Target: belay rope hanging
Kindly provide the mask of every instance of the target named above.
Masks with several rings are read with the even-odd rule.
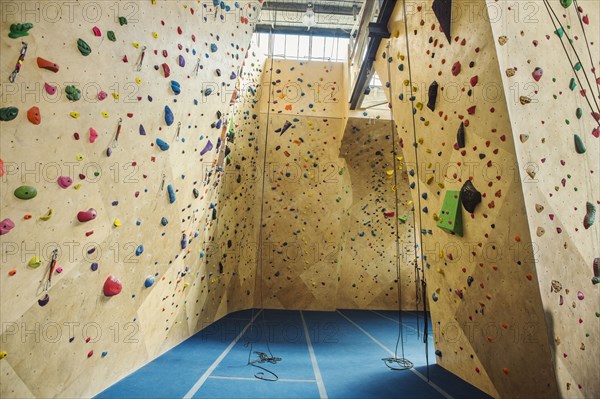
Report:
[[[258,257],[260,276],[260,299],[261,325],[259,329],[261,337],[266,330],[265,314],[264,310],[263,291],[263,229],[264,207],[264,201],[266,181],[266,170],[270,114],[272,97],[273,73],[273,41],[271,40],[271,44],[269,47],[270,58],[269,91],[265,138],[262,177],[262,188],[260,217]],[[247,342],[245,346],[250,346],[247,365],[255,367],[261,370],[255,373],[255,378],[266,381],[278,381],[278,375],[266,368],[266,363],[275,364],[283,359],[274,356],[271,351],[268,332],[265,337],[265,339],[268,353],[257,351],[253,351],[253,342]],[[253,308],[250,329],[251,331],[254,326],[255,314]],[[259,357],[255,360],[251,360],[253,352]],[[269,37],[273,36],[271,31]],[[269,376],[265,375],[265,371]],[[264,366],[258,365],[263,364]]]

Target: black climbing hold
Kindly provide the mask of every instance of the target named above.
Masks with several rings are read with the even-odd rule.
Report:
[[[463,148],[466,146],[465,139],[465,134],[464,123],[461,122],[461,124],[458,130],[457,135],[457,140],[458,146],[459,148]]]
[[[471,181],[472,180],[467,180],[462,187],[460,193],[460,198],[464,208],[470,213],[474,212],[476,207],[482,200],[482,196],[480,192],[475,188]]]
[[[435,111],[435,106],[437,98],[439,85],[436,81],[432,82],[432,83],[429,88],[428,97],[428,101],[427,106],[431,111]]]

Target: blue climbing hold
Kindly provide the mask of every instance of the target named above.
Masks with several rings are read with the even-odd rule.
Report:
[[[212,92],[212,89],[209,87],[204,90],[204,94],[205,96],[209,96]]]
[[[140,256],[143,252],[144,251],[144,247],[143,245],[139,245],[136,249],[135,254],[137,255],[135,256]]]
[[[171,88],[175,95],[179,95],[181,92],[180,84],[177,81],[173,80],[171,82]]]
[[[187,246],[187,236],[184,232],[181,240],[181,249],[185,249]]]
[[[173,187],[170,183],[167,188],[169,197],[169,200],[171,204],[175,202],[176,198],[175,192]]]
[[[174,117],[173,113],[169,107],[170,106],[165,106],[165,116],[164,116],[166,124],[169,126],[171,126],[172,125],[174,121]]]
[[[167,218],[163,217],[162,217],[161,221],[161,225],[164,226],[165,226],[169,223],[168,222]]]
[[[162,140],[163,139],[157,138],[156,141],[157,146],[163,151],[165,151],[169,149],[170,148],[169,144]]]
[[[147,288],[151,287],[154,283],[155,282],[155,278],[153,276],[149,276],[145,279],[144,286]]]
[[[211,52],[215,53],[213,52],[217,52],[218,48],[216,44],[214,43],[212,43],[210,47],[211,51]]]

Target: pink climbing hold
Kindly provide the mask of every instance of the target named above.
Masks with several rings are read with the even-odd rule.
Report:
[[[107,98],[108,94],[106,92],[102,91],[99,92],[97,97],[99,101],[102,101]]]
[[[71,178],[67,176],[60,176],[59,178],[58,176],[57,182],[60,187],[64,189],[68,188],[73,182]]]
[[[592,116],[597,122],[600,121],[600,113],[596,112],[592,112]]]
[[[47,83],[45,83],[44,86],[45,91],[50,95],[54,95],[56,93],[57,87],[55,86],[53,86]]]
[[[92,208],[91,208],[86,211],[82,211],[78,212],[77,217],[78,221],[83,222],[87,222],[96,218],[97,214],[96,210]]]
[[[15,226],[14,222],[9,218],[6,218],[0,222],[0,235],[2,235],[6,234],[12,230]]]
[[[109,297],[117,295],[121,292],[122,289],[122,285],[120,281],[115,277],[111,275],[109,275],[106,280],[104,284],[103,291],[105,296]]]
[[[101,36],[101,32],[99,28],[96,26],[95,25],[92,29],[94,34],[96,37],[100,37]]]
[[[539,67],[536,67],[532,74],[533,79],[537,82],[539,82],[543,75],[543,69]]]
[[[94,143],[96,140],[98,136],[97,130],[96,132],[95,129],[91,128],[90,128],[90,135],[89,139],[90,143]]]
[[[578,300],[582,300],[584,299],[584,295],[583,292],[579,291],[578,290],[577,296]]]

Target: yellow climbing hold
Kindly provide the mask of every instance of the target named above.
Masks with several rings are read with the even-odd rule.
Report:
[[[46,215],[42,216],[39,217],[40,220],[46,221],[50,220],[53,214],[53,210],[51,207],[48,211],[48,213]]]
[[[70,114],[69,114],[71,117],[76,119],[79,118],[80,114],[76,112],[70,112]]]
[[[133,45],[136,49],[139,48],[139,43],[137,42],[133,42]]]
[[[419,144],[423,144],[424,140],[423,138],[419,138],[418,141]]]
[[[152,32],[152,34],[153,38],[157,39],[158,37],[158,33],[156,32]]]
[[[82,161],[84,158],[82,154],[77,154],[76,156],[76,160],[78,161]]]
[[[33,268],[36,268],[42,265],[42,261],[38,256],[34,256],[29,260],[28,265]]]
[[[418,110],[422,110],[423,108],[423,104],[420,102],[419,101],[416,105],[416,107]]]
[[[394,174],[394,170],[387,170],[386,173],[388,176],[392,176]]]
[[[444,257],[444,251],[442,250],[440,250],[438,255],[440,259],[443,259]]]
[[[410,80],[404,80],[403,84],[405,85],[403,86],[408,86],[410,82],[408,81]]]
[[[3,358],[7,357],[7,352],[5,351],[0,351],[0,359],[5,359]]]
[[[79,190],[81,188],[81,184],[76,184],[74,187],[75,190]]]
[[[142,84],[142,82],[141,78],[137,77],[136,76],[136,80],[135,78],[137,84],[140,85]]]
[[[119,94],[117,93],[112,93],[113,98],[116,100],[120,99],[119,98]]]
[[[122,225],[121,221],[118,218],[114,220],[113,225],[116,227],[118,227]]]
[[[436,213],[434,213],[433,216],[433,220],[437,222],[439,219],[439,215]]]
[[[438,273],[444,275],[445,273],[443,269],[439,268],[437,270]]]
[[[103,112],[101,113],[104,118],[108,118],[109,116],[110,115],[106,112]]]
[[[432,175],[427,175],[426,179],[426,183],[429,184],[431,184],[432,180],[433,182],[434,176]]]

